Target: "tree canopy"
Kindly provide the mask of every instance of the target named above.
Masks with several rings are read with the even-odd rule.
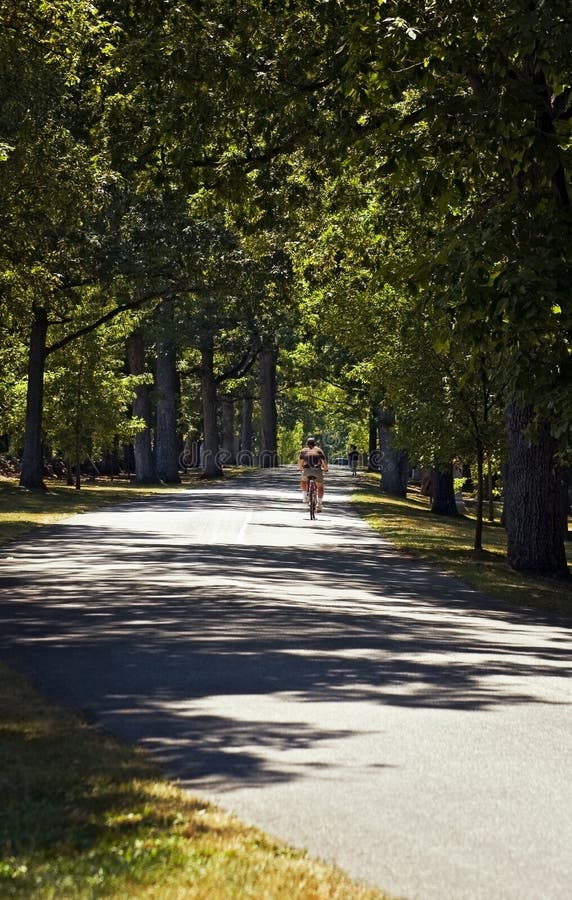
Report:
[[[286,444],[308,427],[337,430],[339,442],[368,433],[379,409],[392,410],[393,440],[415,463],[446,468],[461,460],[482,470],[485,457],[503,465],[511,484],[509,559],[520,568],[564,574],[562,514],[557,515],[548,555],[536,558],[532,547],[559,502],[553,499],[523,531],[525,484],[552,473],[555,499],[570,454],[572,425],[570,132],[572,39],[565,0],[495,3],[490,0],[368,0],[145,2],[0,0],[0,329],[4,439],[22,459],[22,484],[41,487],[44,446],[69,456],[71,434],[83,453],[128,439],[138,427],[155,432],[150,416],[166,388],[144,384],[165,376],[179,412],[159,419],[177,430],[178,440],[202,439],[215,460],[231,403],[260,431],[260,448],[274,461],[279,433]],[[85,394],[97,392],[99,430],[87,436],[64,419],[80,373]],[[125,389],[148,394],[145,416],[127,412]],[[127,376],[125,340],[138,334],[138,372]],[[544,448],[542,467],[516,451],[521,443]]]

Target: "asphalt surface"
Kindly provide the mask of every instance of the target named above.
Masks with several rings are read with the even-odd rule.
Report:
[[[330,472],[324,512],[314,524],[300,502],[295,471],[283,469],[190,492],[174,492],[146,501],[77,516],[4,548],[0,560],[0,658],[32,678],[51,699],[80,711],[127,741],[141,744],[180,784],[319,857],[337,862],[352,875],[408,900],[505,900],[569,900],[572,896],[572,629],[570,622],[489,601],[456,581],[398,555],[349,509],[350,473]]]

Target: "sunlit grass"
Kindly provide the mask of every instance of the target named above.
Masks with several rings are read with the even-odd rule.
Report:
[[[499,523],[484,523],[483,538],[483,553],[477,558],[473,553],[475,523],[474,514],[469,508],[466,515],[452,519],[431,513],[428,499],[415,492],[409,493],[407,499],[387,497],[379,492],[373,482],[359,490],[353,497],[355,507],[381,535],[391,541],[401,552],[433,562],[442,570],[454,574],[473,586],[495,597],[541,609],[550,609],[572,614],[572,589],[563,583],[549,579],[531,578],[512,571],[506,560],[506,533]],[[572,562],[572,548],[569,543],[567,547],[568,559]]]
[[[0,819],[0,896],[4,898],[128,898],[206,898],[217,900],[224,898],[328,898],[332,900],[372,900],[383,897],[379,892],[353,883],[341,872],[240,823],[236,818],[184,792],[162,778],[142,753],[130,749],[72,715],[49,705],[26,681],[0,665],[0,784],[2,808]]]

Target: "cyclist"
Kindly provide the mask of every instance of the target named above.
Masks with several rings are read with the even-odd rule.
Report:
[[[351,444],[347,455],[349,464],[351,468],[352,475],[357,475],[357,467],[358,463],[359,453],[355,444]]]
[[[305,446],[300,451],[298,461],[298,468],[301,473],[301,487],[303,494],[303,502],[307,503],[308,476],[312,476],[316,479],[318,494],[318,500],[317,509],[321,512],[323,504],[324,486],[323,474],[328,471],[328,465],[324,451],[317,445],[314,436],[308,436]]]

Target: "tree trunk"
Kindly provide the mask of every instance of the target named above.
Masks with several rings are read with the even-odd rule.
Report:
[[[532,411],[530,407],[522,407],[513,402],[507,408],[505,419],[508,444],[507,465],[508,476],[505,488],[506,525],[509,563],[515,570],[533,575],[560,577],[570,577],[566,559],[564,538],[565,530],[561,489],[561,473],[555,462],[556,441],[551,437],[548,422],[540,423],[535,443],[529,443],[526,431],[532,420]]]
[[[432,495],[432,469],[422,469],[422,476],[420,488],[420,493],[422,496],[431,497]]]
[[[453,471],[452,467],[439,466],[432,469],[432,496],[431,511],[436,514],[448,516],[458,516],[454,488]]]
[[[134,440],[135,479],[138,484],[155,483],[157,480],[153,457],[150,425],[151,415],[150,390],[148,384],[140,384],[135,387],[135,396],[132,406],[133,416],[142,419],[145,424],[145,428],[136,434]],[[141,375],[145,373],[145,346],[142,332],[138,329],[129,336],[127,346],[130,371],[132,375]]]
[[[226,397],[222,399],[222,451],[223,465],[234,465],[236,462],[236,453],[235,440],[234,421],[235,417],[234,402],[231,398]]]
[[[176,361],[176,347],[173,339],[174,321],[174,300],[163,300],[159,313],[160,337],[157,343],[156,380],[156,465],[158,478],[165,483],[180,483],[179,468],[178,404],[179,396],[179,382]]]
[[[220,461],[217,416],[217,388],[214,370],[214,341],[210,336],[202,341],[201,350],[201,390],[203,414],[203,425],[204,439],[202,451],[202,464],[205,478],[217,478],[224,474]]]
[[[487,477],[488,499],[488,522],[494,523],[495,519],[494,500],[494,489],[493,478],[492,463],[490,457],[487,460]]]
[[[82,405],[84,353],[82,352],[80,356],[79,368],[76,377],[76,395],[75,399],[76,403],[74,422],[75,444],[75,486],[76,490],[81,490],[81,467],[82,443],[81,439],[82,435],[83,403]],[[85,351],[85,341],[82,341],[82,351]]]
[[[409,462],[407,454],[404,450],[395,449],[393,445],[393,433],[391,429],[393,422],[393,416],[387,409],[380,412],[379,425],[380,461],[381,477],[380,489],[383,493],[391,496],[406,497],[409,468]]]
[[[113,439],[113,446],[104,450],[101,458],[99,461],[99,467],[102,474],[107,475],[113,480],[113,478],[119,475],[120,468],[119,463],[119,442],[117,436]]]
[[[508,473],[508,468],[506,461],[500,466],[502,483],[502,505],[500,517],[500,524],[506,531],[507,495]]]
[[[271,468],[279,465],[277,449],[277,414],[276,403],[277,381],[276,377],[277,359],[277,350],[271,346],[262,350],[260,356],[261,417],[261,433],[260,466],[264,468]]]
[[[246,397],[242,399],[241,420],[241,429],[239,463],[242,465],[253,465],[253,402],[251,397]]]
[[[20,485],[31,490],[45,489],[43,473],[42,430],[44,381],[48,319],[46,309],[35,304],[33,308],[34,316],[31,328],[29,354],[24,446],[21,466]]]
[[[378,412],[376,407],[372,407],[369,414],[368,431],[368,471],[372,471],[379,472],[379,463],[378,434]]]
[[[185,469],[190,468],[200,468],[200,454],[202,429],[193,428],[191,432],[187,436],[184,441],[181,457],[181,464]]]
[[[565,540],[570,540],[571,534],[568,527],[568,520],[570,508],[570,489],[572,482],[571,472],[570,468],[565,468],[560,470],[561,480],[560,498],[561,506],[561,514],[563,529],[563,535]]]
[[[482,441],[478,438],[476,447],[477,455],[477,495],[476,522],[474,538],[473,550],[477,552],[482,551],[483,519],[483,503],[484,481],[483,469],[484,463],[484,451]]]

